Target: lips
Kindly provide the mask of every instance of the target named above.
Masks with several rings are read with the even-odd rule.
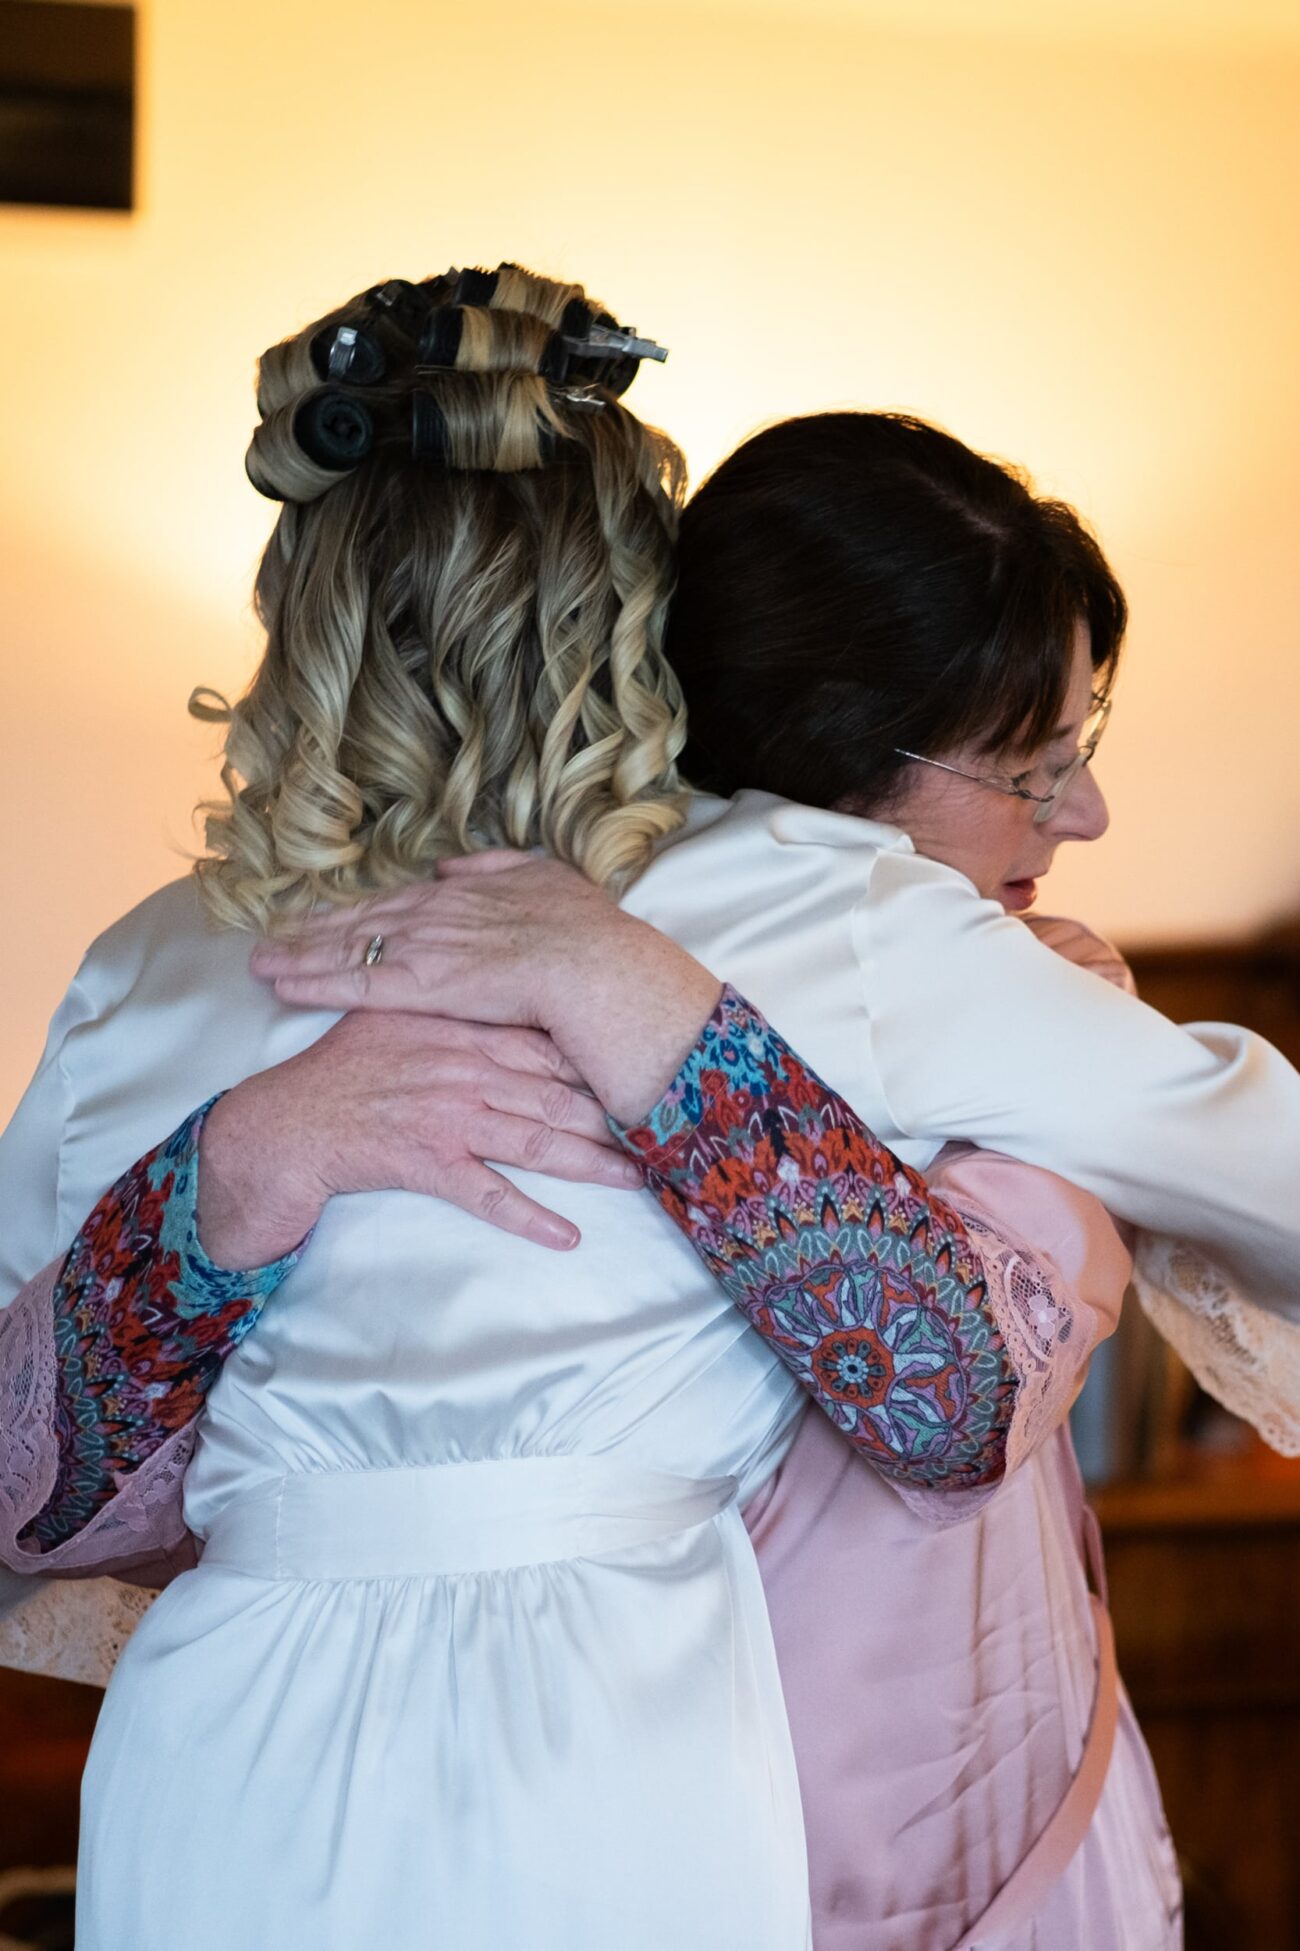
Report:
[[[1037,882],[1034,877],[1004,882],[1001,890],[1002,904],[1008,912],[1018,913],[1028,910],[1037,898]]]

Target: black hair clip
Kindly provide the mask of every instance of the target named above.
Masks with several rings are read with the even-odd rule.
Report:
[[[416,460],[440,466],[448,466],[450,450],[447,425],[444,414],[432,396],[426,392],[417,391],[412,396],[411,431],[411,455]]]
[[[345,380],[356,385],[372,385],[383,378],[387,364],[382,348],[372,334],[361,327],[342,325],[334,328],[325,327],[313,336],[310,345],[312,365],[321,381]]]
[[[326,470],[343,473],[357,466],[370,453],[375,437],[374,419],[365,404],[353,395],[331,389],[324,389],[305,398],[294,414],[293,433],[298,446],[308,458]]]

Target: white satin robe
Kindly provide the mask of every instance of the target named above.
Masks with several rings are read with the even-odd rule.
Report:
[[[215,1385],[186,1487],[186,1519],[208,1551],[149,1611],[114,1672],[86,1775],[80,1951],[223,1951],[236,1941],[315,1951],[382,1942],[389,1951],[608,1951],[802,1950],[808,1901],[798,1795],[762,1590],[737,1507],[780,1461],[799,1405],[796,1389],[648,1199],[547,1181],[532,1188],[582,1227],[577,1253],[550,1256],[434,1203],[395,1193],[333,1201],[306,1257]],[[1283,1197],[1300,1153],[1300,1080],[1275,1052],[1239,1030],[1186,1034],[1058,957],[893,829],[745,793],[735,804],[704,801],[628,898],[754,1001],[880,1135],[920,1166],[951,1136],[967,1136],[1055,1168],[1137,1222],[1200,1241],[1251,1296],[1280,1305],[1298,1286],[1300,1207]],[[207,930],[189,881],[145,901],[93,947],[55,1021],[45,1062],[0,1148],[1,1299],[61,1250],[104,1187],[205,1096],[306,1046],[331,1018],[286,1010],[246,973],[247,940]]]

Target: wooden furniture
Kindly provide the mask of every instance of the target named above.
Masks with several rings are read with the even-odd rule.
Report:
[[[21,1865],[52,1865],[75,1860],[78,1823],[78,1784],[103,1694],[98,1689],[0,1668],[0,1871]]]
[[[1151,1749],[1188,1885],[1188,1951],[1300,1951],[1300,1853],[1295,1842],[1295,1811],[1300,1805],[1300,1461],[1278,1459],[1241,1427],[1236,1453],[1218,1457],[1190,1450],[1164,1458],[1161,1478],[1108,1488],[1093,1497],[1103,1524],[1120,1668]],[[1253,1027],[1300,1067],[1300,928],[1300,922],[1276,928],[1253,942],[1132,950],[1129,955],[1142,997],[1177,1022],[1226,1021]]]
[[[1187,1878],[1188,1951],[1296,1951],[1300,1944],[1300,1853],[1295,1844],[1295,1812],[1300,1806],[1300,1460],[1283,1461],[1252,1440],[1238,1457],[1187,1460],[1174,1479],[1113,1486],[1093,1496],[1103,1530],[1120,1669],[1154,1758],[1171,1828]]]
[[[1300,921],[1276,928],[1253,940],[1239,943],[1178,945],[1125,950],[1143,999],[1176,1022],[1216,1021],[1245,1025],[1267,1038],[1294,1064],[1300,1067]]]

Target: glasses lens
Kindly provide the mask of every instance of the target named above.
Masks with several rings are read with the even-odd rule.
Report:
[[[1084,724],[1082,741],[1075,757],[1053,782],[1047,795],[1037,808],[1034,815],[1034,824],[1043,824],[1049,819],[1082,770],[1091,764],[1110,713],[1111,701],[1106,698]]]
[[[1066,793],[1093,755],[1091,749],[1085,748],[1079,751],[1074,759],[1057,777],[1051,786],[1048,794],[1036,808],[1033,819],[1033,824],[1042,824],[1050,819]]]

